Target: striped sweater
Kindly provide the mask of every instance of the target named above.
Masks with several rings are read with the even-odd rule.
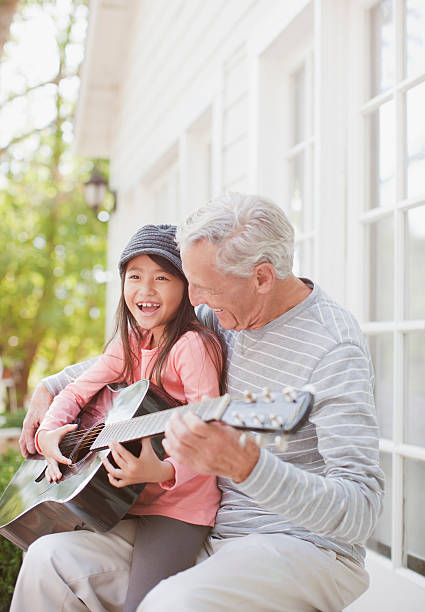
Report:
[[[373,395],[373,368],[367,347],[355,318],[332,300],[316,285],[305,300],[261,329],[237,332],[219,329],[226,341],[229,353],[228,382],[229,392],[236,397],[245,391],[261,392],[263,388],[277,389],[287,386],[301,388],[307,383],[315,387],[315,402],[309,421],[295,434],[291,436],[285,453],[271,446],[261,450],[259,461],[247,479],[239,484],[224,478],[218,478],[222,499],[211,537],[219,539],[246,535],[250,533],[282,533],[303,539],[364,564],[364,543],[371,534],[380,512],[383,489],[383,474],[379,466],[378,437]],[[43,381],[54,395],[87,366],[87,362],[66,369],[61,373]],[[201,306],[197,316],[211,323],[211,310]]]

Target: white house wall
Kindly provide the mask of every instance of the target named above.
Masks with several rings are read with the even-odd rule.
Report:
[[[394,414],[377,400],[378,412],[393,420],[394,439],[381,438],[380,446],[385,462],[393,465],[394,492],[385,505],[394,509],[388,519],[392,552],[391,560],[371,552],[367,559],[372,587],[349,609],[367,612],[381,606],[391,612],[404,608],[415,612],[425,608],[425,573],[409,570],[404,558],[403,531],[408,523],[403,508],[417,480],[404,489],[403,466],[412,458],[423,471],[425,463],[425,439],[413,446],[403,438],[404,419],[414,419],[402,389],[408,389],[406,352],[402,342],[416,339],[425,328],[425,320],[375,320],[368,312],[371,272],[373,265],[364,236],[376,217],[387,215],[385,208],[366,210],[369,145],[365,139],[365,118],[371,109],[363,107],[368,79],[370,9],[381,0],[121,0],[91,0],[91,15],[101,20],[92,24],[78,115],[79,153],[111,158],[111,186],[117,193],[117,208],[110,220],[108,266],[113,275],[107,295],[107,325],[110,332],[120,286],[115,262],[130,235],[144,223],[178,222],[210,197],[227,190],[260,193],[277,201],[294,217],[303,217],[297,229],[298,272],[312,277],[328,293],[355,313],[371,345],[387,333],[395,337],[391,381],[396,380],[393,394]],[[297,115],[294,79],[303,72],[305,134],[297,139],[292,138]],[[395,217],[400,222],[407,210],[425,211],[425,194],[404,200],[400,191]],[[425,82],[425,67],[417,78],[399,82],[388,95],[403,101],[404,90]],[[394,257],[395,301],[403,302],[403,265]],[[379,355],[392,357],[393,348],[376,352],[377,388],[388,381]],[[401,41],[403,0],[392,0],[398,14],[397,31]],[[296,183],[295,160],[304,159],[302,190]],[[404,252],[402,224],[397,225],[399,252]],[[370,102],[374,108],[382,103],[382,94]],[[423,562],[424,545],[415,552]],[[110,36],[115,14],[116,31]],[[420,510],[413,515],[420,525]],[[400,119],[399,142],[404,129]],[[418,528],[418,541],[424,541]]]
[[[113,107],[113,127],[115,136],[110,147],[111,171],[111,184],[118,194],[118,207],[112,218],[109,260],[115,279],[108,290],[107,327],[111,328],[118,283],[113,261],[135,227],[148,222],[179,222],[188,213],[204,201],[191,186],[196,156],[185,156],[187,134],[202,115],[209,112],[211,147],[211,185],[209,197],[225,190],[253,190],[250,154],[255,130],[252,124],[252,73],[253,66],[252,45],[267,46],[309,2],[303,0],[277,3],[273,0],[216,0],[206,2],[202,0],[158,0],[138,3],[138,11],[133,10],[134,22],[129,32],[132,37],[122,70],[123,79]],[[176,154],[180,162],[180,196],[177,210],[171,212],[155,206],[149,187]]]

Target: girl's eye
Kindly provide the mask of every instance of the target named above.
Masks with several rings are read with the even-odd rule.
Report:
[[[157,279],[158,280],[162,281],[163,280],[168,280],[168,278],[164,276],[158,276]]]
[[[130,274],[128,278],[131,279],[138,279],[140,278],[138,274],[133,273],[131,274]]]

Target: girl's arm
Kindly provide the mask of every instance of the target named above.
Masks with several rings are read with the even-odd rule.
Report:
[[[49,481],[61,479],[62,474],[59,469],[58,463],[69,464],[70,460],[63,455],[59,448],[59,444],[65,434],[77,428],[75,424],[71,425],[81,410],[100,389],[110,382],[117,380],[121,370],[122,360],[122,350],[120,342],[111,343],[105,353],[100,356],[93,365],[74,382],[65,387],[54,400],[42,421],[35,435],[35,445],[38,451],[45,456],[48,463],[46,474]]]
[[[67,385],[55,398],[40,425],[40,430],[45,429],[52,430],[74,421],[80,412],[96,393],[109,383],[120,381],[119,376],[123,364],[122,346],[120,340],[110,344],[105,352],[83,373],[73,382]]]

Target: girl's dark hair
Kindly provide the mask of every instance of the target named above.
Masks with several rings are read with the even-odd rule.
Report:
[[[158,355],[149,374],[150,378],[154,377],[156,384],[163,389],[161,379],[162,373],[171,349],[180,337],[188,331],[193,331],[198,333],[216,369],[219,382],[220,396],[226,392],[226,347],[222,338],[217,335],[198,320],[189,299],[187,278],[167,259],[156,254],[148,254],[150,258],[166,272],[181,279],[184,283],[184,290],[182,299],[175,318],[166,325],[164,332],[164,341],[160,347]],[[134,364],[139,363],[139,359],[142,337],[138,324],[125,303],[124,294],[125,271],[121,278],[121,296],[116,313],[116,321],[113,337],[119,334],[123,345],[124,362],[122,370],[117,379],[123,378],[131,383],[135,382],[134,377]],[[130,341],[130,334],[133,334],[137,341],[137,354],[135,354]]]

